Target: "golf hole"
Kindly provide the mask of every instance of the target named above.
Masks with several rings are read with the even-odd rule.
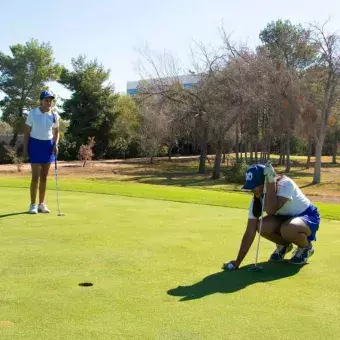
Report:
[[[79,286],[84,287],[89,287],[93,286],[93,283],[89,282],[82,282],[84,283],[79,283]]]

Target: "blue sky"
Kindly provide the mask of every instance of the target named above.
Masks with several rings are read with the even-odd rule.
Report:
[[[207,44],[218,45],[220,41],[218,28],[223,23],[226,31],[232,33],[233,40],[241,40],[253,46],[258,42],[259,31],[269,22],[278,18],[289,19],[294,23],[307,24],[314,21],[323,22],[330,17],[331,21],[328,27],[331,32],[340,29],[340,0],[294,0],[277,1],[271,0],[240,0],[236,1],[224,0],[146,0],[142,1],[132,0],[127,1],[105,0],[88,1],[84,0],[62,0],[51,2],[35,0],[13,0],[2,3],[0,21],[0,50],[8,54],[9,46],[18,43],[24,43],[33,37],[52,44],[56,61],[70,67],[70,59],[84,53],[90,59],[96,58],[111,70],[111,80],[118,92],[126,92],[126,81],[141,79],[134,65],[141,58],[137,50],[147,43],[153,51],[162,51],[167,50],[182,62],[184,69],[190,69],[190,48],[193,44],[193,40],[201,41]],[[52,85],[52,89],[60,95],[65,97],[66,93],[60,86]]]

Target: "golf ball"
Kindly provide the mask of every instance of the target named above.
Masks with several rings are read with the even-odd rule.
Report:
[[[235,266],[231,263],[230,262],[227,266],[228,270],[234,270],[235,268]]]

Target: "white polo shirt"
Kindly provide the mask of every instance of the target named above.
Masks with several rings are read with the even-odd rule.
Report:
[[[276,188],[277,190],[277,196],[288,198],[288,201],[277,211],[275,215],[284,215],[293,217],[298,215],[305,211],[311,204],[310,200],[304,195],[300,189],[293,180],[288,177],[284,176],[277,182]],[[253,198],[249,207],[249,211],[248,218],[253,219],[255,218],[253,214]]]
[[[57,113],[45,112],[47,113],[42,113],[39,108],[35,108],[29,112],[26,120],[26,124],[32,128],[31,130],[30,137],[41,140],[51,140],[53,137],[53,128],[59,128],[59,121],[60,117]]]

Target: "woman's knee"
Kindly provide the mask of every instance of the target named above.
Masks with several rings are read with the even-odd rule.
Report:
[[[311,231],[304,221],[299,218],[295,218],[290,221],[283,224],[281,228],[281,234],[283,238],[289,240],[293,240],[298,236],[301,234],[305,234],[307,236],[311,235]]]
[[[280,228],[280,221],[274,216],[267,216],[263,218],[261,230],[261,234],[264,235],[269,235],[274,233],[278,233]],[[261,222],[261,220],[258,220],[257,227],[257,231],[259,231]]]
[[[38,183],[39,181],[39,173],[32,173],[31,182],[34,183]]]
[[[46,182],[47,181],[47,177],[48,175],[44,173],[42,174],[40,174],[40,182]]]
[[[284,224],[281,228],[280,230],[282,238],[289,240],[293,238],[295,238],[294,237],[296,233],[295,228],[294,230],[294,225],[288,224]]]
[[[50,164],[46,164],[48,165],[43,165],[41,169],[40,176],[40,181],[46,182],[47,180],[48,175],[50,167]]]

